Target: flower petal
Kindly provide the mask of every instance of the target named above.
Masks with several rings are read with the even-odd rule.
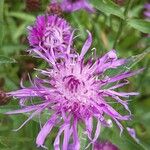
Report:
[[[55,113],[45,124],[42,128],[38,135],[36,139],[36,143],[38,147],[43,146],[45,140],[48,135],[51,131],[56,122],[57,116]]]
[[[91,33],[87,30],[88,34],[88,37],[85,43],[82,48],[81,53],[79,57],[79,60],[83,59],[84,56],[89,49],[92,43],[92,37]]]
[[[143,70],[144,69],[139,69],[139,70],[132,72],[126,72],[115,76],[110,78],[107,83],[111,83],[114,82],[127,78],[135,75],[142,72]]]

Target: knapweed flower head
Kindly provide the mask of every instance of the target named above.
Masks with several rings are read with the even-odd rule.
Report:
[[[27,88],[22,86],[22,89],[15,91],[9,92],[7,96],[12,96],[20,99],[20,103],[22,107],[22,109],[6,113],[9,114],[14,114],[32,112],[30,116],[23,124],[19,129],[31,119],[36,115],[40,115],[45,110],[50,112],[51,116],[44,125],[41,129],[37,137],[36,141],[37,147],[44,147],[44,142],[46,138],[53,128],[58,125],[59,126],[59,130],[55,139],[54,144],[54,149],[57,150],[62,149],[67,150],[68,146],[73,148],[75,150],[80,150],[80,142],[78,134],[78,126],[81,122],[85,124],[84,132],[87,136],[91,143],[95,142],[99,136],[101,128],[101,126],[112,127],[112,120],[117,123],[122,133],[123,127],[119,121],[131,120],[131,115],[130,111],[128,107],[128,102],[124,100],[131,95],[137,95],[138,93],[133,92],[129,93],[114,91],[117,89],[129,83],[125,78],[135,75],[141,71],[130,72],[126,72],[113,76],[106,76],[105,73],[108,69],[114,69],[126,63],[126,59],[118,59],[115,50],[112,50],[96,60],[89,59],[85,61],[84,57],[91,45],[92,41],[92,37],[89,32],[89,36],[83,46],[80,54],[71,52],[68,48],[66,57],[60,59],[58,64],[57,59],[51,66],[45,70],[39,70],[44,78],[37,77],[31,82],[32,86]],[[112,99],[115,102],[120,104],[127,110],[127,114],[122,115],[113,108],[108,98]],[[41,103],[39,104],[26,105],[26,102],[34,98],[41,98]],[[63,143],[61,148],[60,142],[60,138],[63,134]],[[93,125],[94,120],[96,120],[96,129],[94,132]],[[105,119],[107,115],[111,119]]]
[[[89,2],[88,0],[61,0],[60,2],[62,10],[65,12],[72,12],[77,11],[81,9],[83,9],[89,12],[94,12],[94,8],[92,6]],[[57,2],[57,0],[53,0],[53,2]]]
[[[38,16],[36,20],[34,25],[28,27],[28,31],[29,33],[28,38],[31,48],[29,51],[32,53],[34,53],[39,56],[46,59],[46,58],[50,59],[56,55],[60,53],[65,53],[65,49],[66,50],[70,40],[72,31],[71,27],[67,21],[62,18],[57,16],[58,15],[40,15],[42,16]]]
[[[119,150],[117,146],[108,141],[98,142],[98,141],[94,143],[94,149],[92,150]]]
[[[144,6],[145,9],[144,14],[145,17],[150,20],[150,3],[146,3]]]

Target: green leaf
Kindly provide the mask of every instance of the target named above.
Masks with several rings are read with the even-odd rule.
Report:
[[[119,7],[119,6],[114,3],[110,0],[90,0],[91,4],[97,9],[100,11],[101,11],[107,15],[111,15],[111,14],[119,17],[123,19],[124,19],[124,15],[123,12]]]
[[[0,64],[2,64],[15,63],[16,61],[16,60],[2,55],[0,55]]]
[[[150,47],[146,49],[143,53],[133,56],[132,56],[128,58],[127,57],[128,62],[125,66],[126,68],[130,70],[132,67],[133,67],[139,62],[146,56],[150,53]]]
[[[146,56],[150,53],[150,47],[146,49],[143,53],[133,56],[130,57],[126,59],[127,61],[127,63],[126,64],[121,66],[116,69],[112,69],[107,71],[106,74],[112,76],[116,75],[117,74],[122,73],[122,72],[131,70],[135,65],[139,62]]]
[[[15,53],[17,54],[18,53],[22,50],[28,49],[27,48],[27,46],[22,44],[18,44],[18,42],[16,46],[16,44],[10,44],[12,45],[6,44],[4,46],[4,43],[2,49],[0,50],[4,53],[2,54],[7,56],[12,54]],[[21,56],[16,55],[19,57]]]
[[[18,18],[19,19],[25,20],[30,22],[34,22],[35,21],[35,17],[33,15],[25,14],[27,13],[17,12],[12,12],[8,14],[9,16]]]
[[[103,140],[107,140],[112,142],[113,144],[117,145],[118,148],[122,150],[135,150],[133,149],[140,150],[146,150],[145,145],[144,147],[142,143],[137,143],[129,134],[125,126],[123,124],[124,130],[121,136],[120,136],[118,127],[115,125],[114,124],[113,128],[101,128],[103,129],[101,133],[101,137]]]
[[[80,141],[81,145],[80,146],[80,150],[85,150],[85,149],[88,144],[87,142],[88,142],[87,136],[84,134],[84,129],[82,125],[79,125],[78,128],[78,134]]]
[[[0,47],[1,47],[3,39],[3,32],[4,28],[3,17],[3,12],[4,8],[3,10],[4,6],[4,0],[0,0]]]
[[[131,19],[127,21],[128,25],[129,25],[135,29],[136,29],[144,33],[150,33],[150,22],[148,21],[147,21],[140,19]]]
[[[14,37],[14,41],[19,39],[19,38],[26,30],[26,26],[27,26],[26,22],[22,24],[18,27],[18,28],[13,37]]]

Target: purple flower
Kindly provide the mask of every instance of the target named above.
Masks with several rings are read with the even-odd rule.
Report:
[[[138,93],[133,92],[129,93],[114,91],[117,89],[129,83],[125,78],[130,77],[140,72],[140,70],[133,72],[126,72],[113,76],[106,76],[105,71],[109,69],[114,69],[126,63],[126,59],[118,59],[115,50],[110,51],[100,58],[94,61],[91,58],[87,61],[84,60],[84,57],[91,45],[92,41],[92,37],[90,33],[82,49],[80,54],[71,52],[68,48],[64,58],[59,59],[59,64],[55,58],[49,69],[43,70],[38,70],[42,74],[41,78],[37,77],[31,82],[33,86],[25,88],[22,84],[22,89],[15,91],[9,92],[7,96],[12,96],[20,99],[20,103],[22,107],[22,109],[6,113],[9,114],[14,114],[32,112],[30,116],[23,124],[19,129],[35,116],[40,115],[43,111],[48,110],[51,116],[41,129],[37,137],[36,142],[38,147],[43,147],[46,138],[53,128],[55,126],[59,125],[59,130],[54,142],[54,149],[56,150],[60,149],[60,137],[63,133],[63,142],[62,149],[66,150],[69,144],[75,150],[80,150],[80,141],[78,135],[78,126],[81,122],[85,124],[85,133],[91,142],[92,144],[96,141],[99,136],[101,128],[101,125],[111,127],[112,125],[111,119],[114,120],[119,127],[122,133],[123,127],[119,121],[126,120],[131,120],[131,115],[130,111],[128,107],[128,101],[125,99],[132,95],[137,95]],[[118,103],[122,105],[129,113],[125,115],[122,115],[114,109],[111,105],[111,103]],[[26,105],[26,102],[31,100],[34,98],[40,98],[41,100],[40,104]],[[93,122],[94,118],[97,122],[96,129],[93,137],[92,135],[93,131]],[[105,119],[105,115],[109,116],[110,120]],[[114,102],[107,101],[111,98]],[[69,139],[73,139],[73,143],[71,144],[71,140]]]
[[[61,0],[61,6],[63,11],[70,12],[77,11],[81,9],[84,9],[89,12],[94,12],[94,8],[92,6],[88,1],[89,0]],[[55,1],[57,0],[53,0]]]
[[[144,6],[145,9],[144,14],[147,19],[150,19],[150,3],[146,3]]]
[[[138,144],[139,142],[139,140],[136,136],[136,134],[135,129],[127,127],[127,131],[128,131],[132,138],[134,138],[134,139]]]
[[[67,48],[68,47],[71,36],[72,31],[70,26],[65,20],[61,18],[56,15],[45,15],[41,16],[38,16],[33,26],[28,27],[29,31],[28,39],[31,47],[33,48],[29,50],[32,53],[34,53],[39,56],[47,60],[48,59],[52,59],[51,57],[55,58],[54,57],[54,55],[61,53],[65,53],[65,51]]]
[[[94,145],[94,149],[92,150],[119,150],[118,147],[115,146],[115,145],[108,141],[104,141],[106,142],[95,142]]]

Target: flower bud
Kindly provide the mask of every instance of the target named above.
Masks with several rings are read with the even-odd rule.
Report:
[[[61,7],[59,3],[50,3],[47,8],[46,11],[48,14],[55,14],[59,16],[63,15],[62,14],[62,10]]]
[[[3,105],[7,104],[8,103],[10,99],[9,99],[4,91],[0,90],[0,106]]]
[[[126,0],[114,0],[115,3],[121,6],[124,5],[124,4]]]
[[[34,11],[38,11],[40,7],[40,0],[26,0],[26,9],[29,11],[33,12]]]

